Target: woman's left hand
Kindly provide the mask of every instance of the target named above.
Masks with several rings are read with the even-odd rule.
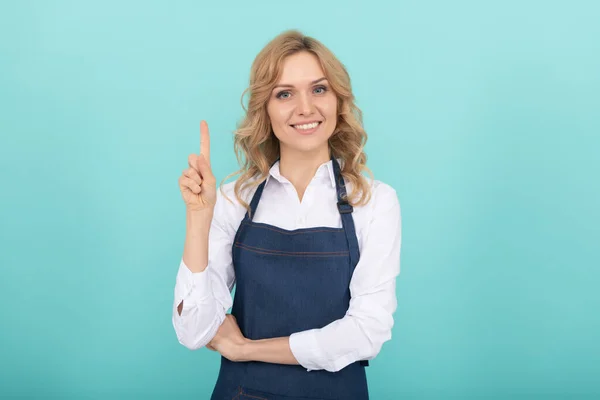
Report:
[[[249,361],[244,359],[243,349],[246,344],[250,342],[250,340],[244,337],[238,325],[235,317],[231,314],[227,314],[216,335],[206,347],[211,350],[216,351],[229,360],[234,362]]]

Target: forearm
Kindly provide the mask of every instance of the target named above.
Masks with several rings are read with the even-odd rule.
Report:
[[[208,211],[196,211],[194,212],[186,211],[186,234],[184,246],[183,261],[190,270],[195,273],[204,271],[208,264],[208,248],[210,225],[212,220],[213,214],[212,210]]]
[[[258,361],[279,364],[300,365],[294,356],[289,345],[289,337],[278,337],[280,338],[275,338],[255,340],[247,340],[243,347],[243,361]]]
[[[207,268],[208,262],[209,233],[213,215],[213,210],[193,211],[186,210],[186,233],[184,245],[183,262],[189,270],[193,273],[203,272]],[[177,307],[178,314],[181,315],[184,305],[182,300]]]

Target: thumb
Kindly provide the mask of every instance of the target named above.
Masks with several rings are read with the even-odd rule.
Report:
[[[212,185],[216,181],[209,164],[204,154],[200,154],[197,158],[197,166],[200,173],[204,182]]]

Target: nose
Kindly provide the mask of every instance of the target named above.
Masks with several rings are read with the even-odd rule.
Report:
[[[312,99],[310,95],[305,94],[301,94],[299,97],[298,111],[300,115],[302,115],[306,116],[311,115],[314,111],[314,107]]]

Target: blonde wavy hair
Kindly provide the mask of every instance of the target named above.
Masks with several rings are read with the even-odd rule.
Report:
[[[251,68],[249,87],[243,92],[241,102],[246,115],[239,123],[234,134],[234,148],[240,169],[227,177],[221,182],[221,192],[227,197],[223,191],[223,183],[232,176],[241,174],[234,186],[234,192],[238,201],[250,212],[249,204],[241,197],[241,192],[259,185],[267,178],[271,166],[279,156],[279,141],[273,132],[267,110],[267,105],[273,89],[281,77],[283,63],[287,56],[304,51],[314,54],[318,59],[328,81],[337,98],[337,120],[336,127],[329,140],[329,148],[332,156],[342,160],[341,170],[345,183],[352,183],[352,190],[347,195],[346,200],[353,206],[366,204],[371,199],[371,189],[362,172],[366,170],[372,178],[372,173],[366,165],[367,158],[364,149],[367,139],[367,135],[363,127],[362,112],[355,103],[349,75],[345,67],[326,46],[314,38],[307,36],[296,30],[289,30],[278,35],[265,46],[256,57]],[[244,107],[243,98],[249,93],[248,106]]]

